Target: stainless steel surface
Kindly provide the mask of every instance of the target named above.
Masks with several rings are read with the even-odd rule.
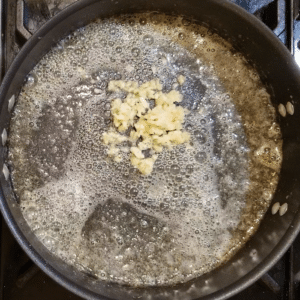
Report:
[[[9,29],[11,33],[8,38],[13,42],[9,44],[10,48],[7,50],[7,54],[3,53],[3,32],[0,41],[1,45],[0,50],[2,54],[6,55],[10,58],[13,58],[21,47],[24,42],[24,36],[21,42],[17,39],[19,41],[15,41],[15,37],[13,34],[13,30],[16,19],[13,15],[11,19],[10,16],[7,21],[8,23],[13,25],[12,29]],[[70,4],[78,0],[50,0],[46,2],[52,17],[60,10]],[[40,20],[35,20],[34,15],[29,23],[31,31],[34,32],[46,21]],[[300,45],[298,45],[300,35],[295,34],[294,38],[295,42],[295,57],[300,65]],[[15,0],[0,0],[0,4],[1,16],[3,12],[3,2],[7,2],[8,4],[7,6],[10,12],[16,11],[14,7]],[[300,25],[299,20],[294,21],[295,28],[299,33]],[[285,30],[286,27],[282,25],[283,21],[281,20],[278,25],[278,28]],[[255,8],[255,3],[257,3],[261,0],[254,0],[250,4]],[[277,2],[284,5],[290,1],[279,1]],[[283,35],[283,31],[277,30],[279,37]],[[5,60],[1,59],[0,63],[2,68],[4,61]],[[0,22],[1,33],[3,29],[2,22]],[[282,18],[285,14],[279,13]],[[278,1],[273,1],[269,0],[269,3]],[[298,1],[295,1],[296,4],[299,4]],[[254,14],[255,9],[252,10]],[[2,76],[3,70],[1,74],[1,80]],[[231,1],[234,2],[239,2],[237,1]],[[39,299],[44,299],[43,297]],[[296,19],[296,16],[293,17]],[[9,63],[12,61],[8,61]],[[246,299],[247,297],[243,298]],[[284,12],[284,10],[281,11]]]
[[[4,75],[3,62],[4,62],[3,51],[4,47],[3,38],[4,37],[3,30],[4,32],[3,24],[2,19],[3,21],[3,0],[0,0],[0,82],[1,82]]]
[[[28,28],[27,28],[32,34],[38,29],[50,18],[69,5],[79,0],[22,0],[20,1],[24,1],[27,6],[28,10],[28,17],[27,24]]]
[[[17,15],[16,24],[16,28],[20,35],[26,40],[27,40],[31,37],[31,33],[24,27],[24,1],[22,0],[18,0],[17,5],[17,12],[16,10]]]

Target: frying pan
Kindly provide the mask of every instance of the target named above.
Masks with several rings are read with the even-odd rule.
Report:
[[[50,253],[37,239],[26,223],[15,199],[9,175],[5,172],[0,174],[1,188],[1,198],[0,205],[3,216],[16,239],[32,260],[45,272],[64,287],[86,299],[225,299],[237,293],[253,283],[272,267],[287,250],[300,230],[299,198],[300,194],[300,130],[298,112],[298,104],[300,97],[300,72],[289,52],[266,26],[254,17],[232,3],[222,0],[154,0],[150,1],[132,0],[82,0],[70,6],[54,17],[32,36],[19,53],[3,80],[0,92],[1,115],[0,120],[0,133],[8,129],[11,115],[9,100],[13,95],[17,96],[26,76],[45,54],[60,40],[76,29],[83,26],[97,18],[102,18],[115,15],[149,11],[154,11],[185,16],[205,24],[231,43],[235,49],[241,52],[258,71],[263,82],[271,95],[273,104],[276,108],[281,103],[293,102],[296,114],[283,118],[278,116],[283,138],[283,160],[280,178],[273,202],[288,203],[289,210],[284,216],[272,215],[269,209],[255,234],[233,258],[222,266],[200,277],[183,284],[166,287],[148,287],[136,289],[111,283],[103,282],[88,274],[78,271]],[[3,169],[7,155],[7,143],[1,143],[0,170]]]

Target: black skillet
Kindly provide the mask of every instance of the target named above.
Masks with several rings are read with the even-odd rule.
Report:
[[[17,96],[26,76],[39,61],[57,42],[76,29],[100,17],[107,17],[120,14],[147,11],[156,11],[186,16],[206,25],[231,42],[234,47],[248,58],[251,64],[255,65],[270,93],[275,107],[280,103],[294,102],[295,115],[279,119],[284,140],[283,149],[283,161],[280,179],[273,202],[288,203],[288,211],[284,216],[272,215],[269,209],[256,233],[238,253],[225,265],[199,278],[178,286],[136,289],[103,282],[74,269],[49,253],[30,230],[21,213],[12,190],[10,179],[6,180],[4,173],[0,173],[1,189],[1,199],[0,203],[2,214],[15,237],[25,251],[41,269],[66,288],[87,299],[225,299],[237,293],[253,283],[274,265],[289,247],[300,230],[300,214],[299,210],[300,186],[299,182],[300,176],[300,121],[298,117],[298,104],[300,97],[300,72],[292,57],[285,47],[264,24],[239,7],[227,1],[221,0],[154,0],[150,1],[132,0],[82,0],[70,6],[54,17],[29,39],[12,64],[3,81],[0,92],[1,113],[0,122],[0,134],[4,129],[8,130],[11,113],[8,109],[8,102],[12,95]],[[1,149],[0,170],[2,170],[7,156],[7,142]],[[252,259],[255,252],[256,259]]]

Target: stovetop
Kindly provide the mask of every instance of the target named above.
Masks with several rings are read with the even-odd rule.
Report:
[[[0,218],[0,300],[50,300],[82,299],[63,288],[44,273],[29,259],[12,236],[1,216]],[[29,37],[46,21],[62,9],[77,0],[0,0],[0,80],[2,79],[13,59]],[[291,247],[279,262],[257,282],[245,290],[230,299],[235,300],[293,300],[300,299],[300,234]],[[231,0],[259,18],[271,29],[293,54],[296,61],[300,67],[300,19],[299,12],[300,0]]]

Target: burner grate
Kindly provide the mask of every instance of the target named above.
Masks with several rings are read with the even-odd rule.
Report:
[[[57,284],[37,267],[33,263],[22,250],[13,237],[2,219],[0,225],[0,299],[5,300],[46,300],[50,299],[63,300],[67,299],[74,300],[81,299]],[[0,43],[0,82],[14,58],[26,41],[47,19],[52,17],[63,8],[78,0],[40,0],[36,7],[37,0],[0,0],[0,30],[1,34]],[[293,300],[300,299],[300,235],[289,250],[275,266],[257,282],[231,299],[232,300]],[[259,18],[271,29],[293,54],[297,63],[300,67],[300,29],[299,0],[231,0]]]

